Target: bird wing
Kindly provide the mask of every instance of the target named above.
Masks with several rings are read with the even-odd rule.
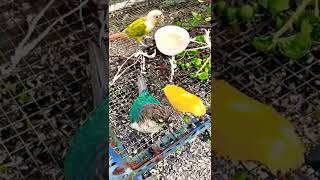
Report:
[[[125,30],[125,32],[128,36],[132,38],[133,37],[140,37],[144,35],[145,35],[147,27],[145,23],[145,19],[147,18],[143,17],[141,18],[140,18],[131,23]]]
[[[108,130],[107,126],[108,110],[108,101],[107,99],[92,112],[86,121],[80,128],[72,139],[72,140],[64,161],[64,173],[67,180],[87,180],[94,179],[98,176],[105,177],[107,168],[105,162],[107,158],[107,140]]]
[[[135,122],[140,118],[141,114],[141,112],[144,106],[148,104],[160,104],[160,102],[155,98],[151,95],[149,93],[146,89],[145,91],[143,91],[133,103],[132,105],[129,113],[130,123],[134,123]]]

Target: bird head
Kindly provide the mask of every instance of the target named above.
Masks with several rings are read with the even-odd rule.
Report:
[[[157,121],[160,123],[169,123],[169,119],[172,113],[169,109],[170,108],[160,105],[159,106],[159,114],[156,114],[157,118]]]
[[[149,118],[154,121],[160,124],[164,124],[169,122],[169,117],[170,117],[172,113],[166,106],[153,104],[147,104],[149,105],[145,105],[144,108],[143,112],[144,116]]]
[[[150,11],[147,15],[147,19],[149,20],[155,25],[164,20],[164,16],[162,12],[159,10],[154,10]]]

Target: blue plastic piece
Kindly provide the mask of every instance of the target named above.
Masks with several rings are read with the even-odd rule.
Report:
[[[211,119],[207,117],[201,120],[201,123],[198,118],[193,118],[191,122],[183,125],[177,132],[181,132],[179,136],[177,133],[166,134],[160,141],[165,148],[161,150],[159,154],[154,155],[150,154],[150,147],[143,152],[139,153],[145,158],[141,158],[148,160],[144,164],[140,165],[137,169],[131,169],[128,167],[123,165],[122,161],[126,162],[126,157],[129,155],[124,151],[119,151],[122,152],[120,155],[115,153],[115,152],[111,147],[109,150],[109,154],[114,158],[109,162],[109,166],[115,161],[115,165],[109,168],[110,171],[109,178],[117,180],[119,179],[123,179],[127,176],[131,175],[137,176],[133,179],[143,179],[141,175],[146,172],[150,171],[150,169],[154,168],[157,163],[171,154],[177,151],[177,149],[181,147],[195,139],[199,135],[209,128],[211,127]],[[123,174],[117,175],[118,176],[112,175],[113,170],[120,166],[123,166],[124,170]],[[120,142],[116,146],[123,148]],[[161,149],[160,143],[156,145]],[[140,160],[138,161],[134,160],[138,163],[142,161]]]
[[[122,166],[123,166],[123,164],[119,155],[110,147],[109,148],[109,157],[112,157],[112,159],[109,159],[109,180],[122,180],[128,175],[124,172],[123,174],[117,175],[113,175],[112,173],[117,167]],[[143,180],[143,177],[140,175],[133,178],[135,180]],[[112,166],[110,165],[115,164]]]

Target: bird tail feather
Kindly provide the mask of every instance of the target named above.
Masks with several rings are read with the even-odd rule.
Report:
[[[109,42],[115,41],[118,40],[122,40],[128,38],[128,36],[123,32],[117,32],[119,33],[109,34]]]
[[[101,104],[104,98],[107,94],[108,90],[107,76],[108,74],[106,53],[107,49],[105,47],[103,42],[101,48],[98,48],[96,44],[90,40],[88,45],[89,47],[90,72],[92,87],[93,94],[94,98],[94,101],[95,105],[100,104]]]
[[[143,91],[148,89],[147,88],[146,82],[143,76],[141,75],[143,74],[139,74],[137,78],[137,83],[139,94]]]

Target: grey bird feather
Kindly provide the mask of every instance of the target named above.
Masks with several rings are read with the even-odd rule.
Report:
[[[64,174],[66,180],[98,180],[107,179],[107,173],[108,169],[106,160],[108,159],[107,149],[108,145],[107,143],[108,129],[108,109],[107,85],[107,77],[106,50],[105,46],[103,44],[99,49],[91,40],[89,43],[89,59],[90,63],[89,68],[93,94],[96,107],[94,109],[88,116],[86,120],[77,131],[72,139],[64,160]]]
[[[147,86],[146,82],[144,78],[140,73],[137,78],[137,81],[138,91],[140,95],[142,91],[147,90]]]
[[[108,91],[108,81],[107,79],[108,75],[107,52],[107,48],[106,48],[104,43],[101,43],[101,47],[100,48],[92,41],[90,39],[88,43],[89,49],[90,72],[92,88],[95,106],[99,106],[103,102],[107,95]],[[106,150],[107,144],[105,143],[99,145],[99,147],[96,147],[96,151],[98,155],[96,157],[96,161],[93,165],[95,168],[94,172],[95,176],[91,178],[98,179],[105,179],[107,174],[106,169],[106,163],[105,161],[107,158]]]
[[[144,133],[155,133],[159,131],[165,124],[169,122],[169,118],[171,114],[171,111],[166,107],[162,105],[154,104],[146,104],[141,110],[141,115],[139,121],[132,123],[131,126],[132,128]],[[136,83],[138,87],[138,91],[141,95],[142,91],[147,90],[147,85],[145,80],[142,74],[137,75],[137,81]]]
[[[90,41],[88,42],[89,48],[89,59],[90,61],[89,72],[90,70],[92,88],[94,99],[94,104],[96,105],[102,103],[102,102],[108,91],[107,74],[108,76],[107,67],[107,62],[106,53],[107,49],[105,47],[104,43],[102,43],[101,48],[98,48],[96,44],[94,42]]]
[[[159,131],[165,124],[169,122],[169,118],[171,114],[171,111],[166,107],[162,105],[149,104],[144,106],[141,113],[141,117],[139,121],[131,124],[131,127],[141,132],[146,133],[155,133]]]

